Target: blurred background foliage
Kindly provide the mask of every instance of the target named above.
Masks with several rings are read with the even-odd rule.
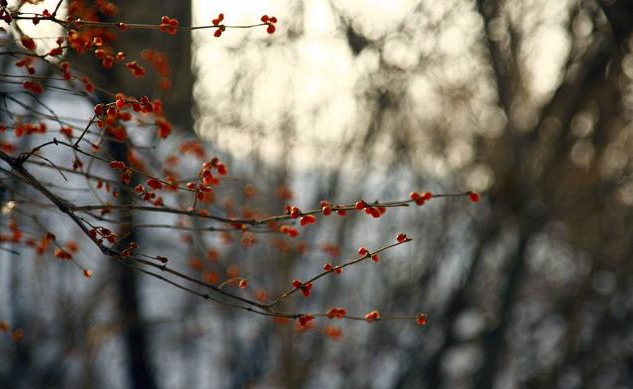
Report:
[[[292,279],[316,273],[329,259],[350,257],[359,245],[378,247],[403,230],[415,241],[386,253],[379,264],[365,264],[318,283],[310,300],[298,297],[286,303],[289,310],[318,310],[339,305],[359,314],[375,308],[386,314],[429,313],[429,325],[421,328],[410,322],[336,323],[344,335],[337,341],[325,334],[322,320],[314,330],[298,333],[289,325],[208,304],[144,276],[127,278],[117,264],[105,266],[88,284],[69,271],[2,252],[2,315],[24,329],[26,336],[17,343],[1,337],[0,382],[3,388],[55,387],[388,388],[629,388],[633,386],[633,180],[633,2],[624,0],[467,0],[370,2],[324,1],[241,3],[194,1],[191,10],[182,2],[168,10],[147,0],[120,7],[116,19],[152,22],[165,13],[186,24],[207,24],[221,10],[231,24],[248,23],[266,13],[279,17],[278,32],[270,37],[257,30],[229,30],[218,40],[205,30],[173,37],[140,32],[125,39],[126,53],[151,48],[164,50],[175,75],[173,91],[163,96],[168,117],[178,126],[177,140],[204,139],[209,154],[220,154],[237,179],[216,192],[217,207],[279,214],[286,202],[307,208],[322,199],[340,202],[400,199],[412,190],[455,192],[474,189],[485,193],[478,206],[463,200],[434,200],[422,208],[392,209],[377,221],[363,215],[322,219],[297,241],[257,234],[254,244],[222,244],[223,235],[191,232],[195,244],[185,250],[165,242],[164,234],[136,232],[142,244],[172,254],[182,265],[211,247],[218,249],[219,266],[239,265],[240,273],[272,295],[285,289]],[[122,74],[103,79],[115,89],[155,95],[151,81],[133,84]],[[242,188],[253,184],[257,195],[251,198]],[[95,65],[80,57],[87,71]]]

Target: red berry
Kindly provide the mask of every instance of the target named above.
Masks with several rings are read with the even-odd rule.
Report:
[[[300,326],[304,326],[309,322],[312,320],[314,320],[314,316],[310,315],[302,315],[298,317],[298,322]]]
[[[330,263],[326,263],[323,267],[324,271],[330,272],[333,271],[337,274],[341,274],[343,270],[341,266],[337,266],[335,267]]]
[[[367,203],[363,200],[360,200],[355,203],[355,207],[357,210],[361,210],[367,207]]]
[[[125,169],[126,167],[125,163],[120,161],[111,161],[109,165],[111,169]]]
[[[126,172],[121,175],[121,179],[122,181],[125,185],[129,185],[131,181],[132,177],[131,176],[131,171],[128,169]]]
[[[328,205],[322,207],[322,211],[323,215],[327,216],[331,214],[332,212],[332,210],[330,206]]]
[[[304,297],[308,297],[310,295],[310,291],[312,287],[312,284],[310,283],[306,283],[301,286],[301,290]]]
[[[116,118],[118,114],[116,109],[112,107],[109,107],[106,112],[108,117],[108,118],[112,119],[116,119]]]
[[[61,54],[62,54],[63,51],[61,47],[58,47],[51,49],[48,54],[48,55],[53,56],[57,56]]]
[[[427,320],[428,318],[426,314],[418,314],[417,318],[416,319],[416,323],[421,326],[423,326],[427,324]]]
[[[363,247],[360,247],[358,251],[358,254],[362,256],[366,256],[368,253],[368,252],[367,248]]]
[[[372,261],[377,262],[379,262],[380,256],[377,254],[373,254],[371,257]]]
[[[407,235],[403,233],[399,233],[397,236],[397,240],[400,244],[401,243],[407,240]]]
[[[375,310],[373,310],[365,315],[365,320],[370,323],[375,321],[380,320],[380,315],[379,311]]]
[[[24,47],[32,51],[33,51],[36,49],[36,45],[35,41],[31,38],[25,35],[21,38],[21,42]]]
[[[336,308],[331,308],[327,313],[327,317],[330,319],[342,319],[347,313],[346,309],[345,308],[341,308],[335,307]]]
[[[470,201],[475,203],[479,201],[480,199],[480,195],[476,192],[472,191],[470,192],[469,193],[469,197]]]
[[[158,190],[156,189],[161,189],[163,188],[163,184],[158,180],[153,178],[151,178],[147,180],[147,185],[153,189]]]
[[[300,221],[300,224],[303,226],[307,226],[305,225],[316,223],[316,217],[313,215],[307,215],[303,217],[302,217]]]

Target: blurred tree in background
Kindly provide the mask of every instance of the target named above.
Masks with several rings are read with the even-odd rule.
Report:
[[[294,238],[255,229],[240,233],[210,229],[203,219],[120,211],[119,231],[183,269],[219,283],[236,276],[249,280],[247,291],[265,300],[286,290],[292,279],[309,279],[327,263],[354,256],[359,245],[375,249],[402,231],[414,240],[382,254],[379,263],[367,262],[316,282],[309,298],[294,295],[279,304],[284,312],[314,312],[340,305],[352,313],[377,310],[397,316],[422,311],[429,315],[424,328],[407,321],[364,322],[317,319],[310,329],[208,302],[100,257],[90,248],[80,252],[95,274],[88,281],[70,265],[32,257],[32,250],[2,242],[0,256],[0,320],[24,331],[21,341],[11,341],[11,330],[0,334],[0,386],[5,387],[193,387],[550,388],[630,388],[633,384],[633,224],[631,220],[633,147],[633,2],[621,0],[555,1],[470,0],[377,2],[370,5],[334,0],[327,2],[240,4],[193,2],[193,10],[170,4],[119,5],[118,13],[102,20],[154,23],[164,14],[178,19],[181,26],[206,25],[222,10],[231,24],[248,25],[265,13],[279,16],[278,30],[271,37],[258,29],[228,30],[218,39],[207,29],[175,34],[131,29],[113,45],[137,60],[144,49],[148,76],[136,81],[122,65],[113,71],[97,70],[92,58],[68,53],[74,67],[114,92],[163,98],[165,115],[176,128],[169,139],[145,151],[161,165],[176,153],[184,166],[198,166],[185,155],[202,138],[206,155],[217,155],[232,169],[206,205],[211,213],[247,218],[282,213],[286,203],[310,210],[323,199],[338,203],[400,199],[412,190],[459,194],[472,189],[485,193],[476,207],[463,198],[433,200],[422,207],[393,208],[376,220],[363,214],[322,217]],[[20,193],[32,193],[2,165],[2,234],[9,234],[9,218],[23,210]],[[88,119],[95,103],[113,100],[98,90],[88,96],[36,98],[54,105],[59,115]],[[11,74],[15,58],[2,54],[0,123],[12,123],[16,114]],[[166,54],[172,88],[166,93],[155,87],[161,80],[160,53]],[[46,212],[36,219],[45,226],[69,224],[59,213]],[[110,154],[132,163],[124,142],[109,142]],[[86,188],[83,178],[65,184],[48,170],[50,183]],[[9,34],[3,35],[2,52],[19,50]],[[77,235],[70,226],[54,232],[60,241]],[[33,234],[39,227],[30,219],[25,222]],[[179,229],[149,228],[162,223]],[[73,160],[54,160],[60,168]],[[72,194],[79,201],[92,193]],[[30,147],[22,137],[20,150]],[[130,203],[124,194],[117,202]]]

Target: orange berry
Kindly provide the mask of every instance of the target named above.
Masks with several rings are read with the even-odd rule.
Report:
[[[338,341],[341,340],[342,336],[342,331],[339,327],[331,326],[327,326],[325,329],[325,333],[330,339],[334,341]]]
[[[255,294],[256,298],[259,302],[264,303],[268,301],[268,294],[266,291],[259,289],[261,290],[257,290]]]
[[[24,336],[24,331],[21,329],[15,329],[12,333],[12,339],[16,342],[21,341]]]

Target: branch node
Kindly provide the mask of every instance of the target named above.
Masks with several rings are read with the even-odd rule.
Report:
[[[60,199],[58,206],[58,207],[62,213],[69,214],[71,214],[73,211],[74,210],[74,206],[64,200]]]

